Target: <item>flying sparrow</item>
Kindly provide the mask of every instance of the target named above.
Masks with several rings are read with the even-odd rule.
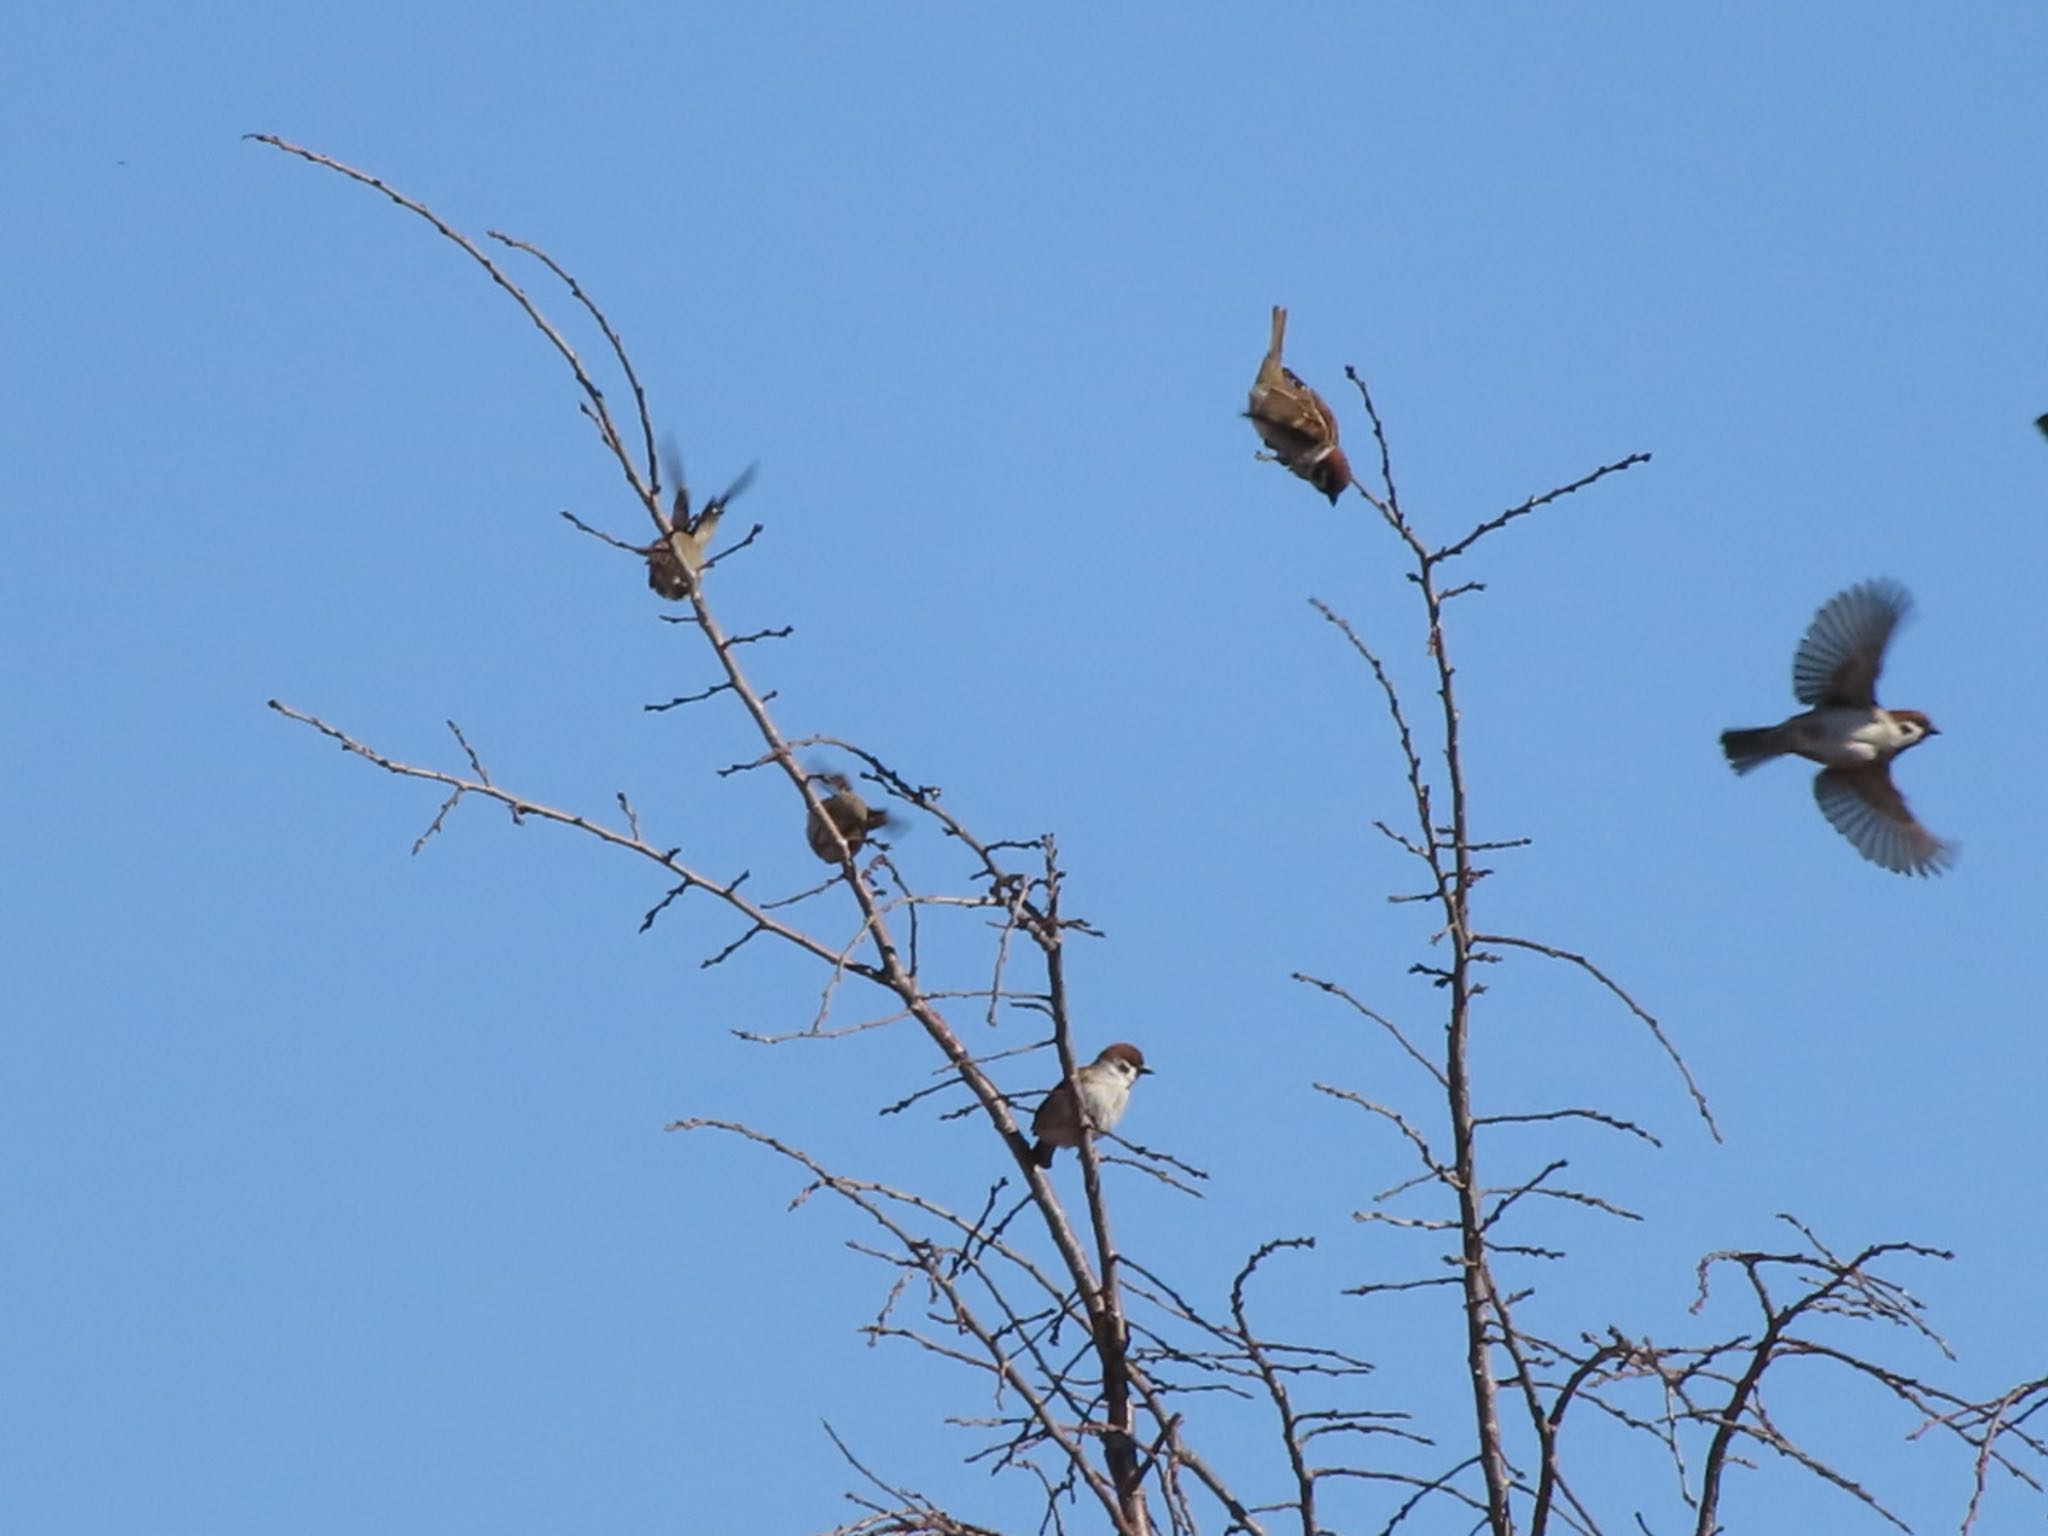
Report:
[[[1037,1140],[1031,1155],[1039,1167],[1050,1168],[1057,1148],[1079,1146],[1083,1127],[1100,1133],[1112,1129],[1124,1112],[1136,1078],[1150,1072],[1139,1049],[1125,1042],[1107,1046],[1092,1063],[1078,1068],[1071,1081],[1062,1081],[1049,1092],[1033,1116],[1032,1131]]]
[[[1923,712],[1908,709],[1888,710],[1876,705],[1875,686],[1888,639],[1912,606],[1908,592],[1895,581],[1873,579],[1836,595],[1818,611],[1794,654],[1795,697],[1812,708],[1773,727],[1724,731],[1720,742],[1735,772],[1743,773],[1776,756],[1793,753],[1824,765],[1814,780],[1814,795],[1824,816],[1866,858],[1891,871],[1914,875],[1938,874],[1954,861],[1955,846],[1936,838],[1915,819],[1889,773],[1892,758],[1939,732]]]
[[[825,818],[814,811],[807,818],[807,842],[816,856],[826,863],[839,863],[857,853],[872,832],[888,824],[890,818],[886,811],[869,807],[843,774],[828,771],[814,776],[834,791],[822,803]]]
[[[641,549],[647,560],[649,587],[665,599],[678,602],[691,596],[706,561],[706,550],[729,503],[750,485],[757,467],[750,465],[723,494],[708,500],[702,511],[692,516],[681,461],[670,443],[665,455],[669,474],[675,485],[670,534]]]
[[[1352,480],[1350,466],[1338,444],[1337,420],[1321,397],[1281,362],[1287,311],[1276,305],[1272,311],[1270,342],[1250,393],[1247,413],[1265,445],[1283,466],[1321,490],[1334,505]]]

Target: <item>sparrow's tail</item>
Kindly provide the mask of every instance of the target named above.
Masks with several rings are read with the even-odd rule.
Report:
[[[1052,1165],[1056,1149],[1051,1142],[1040,1138],[1032,1149],[1032,1159],[1040,1168],[1049,1169]]]
[[[1272,310],[1270,338],[1267,356],[1268,360],[1278,363],[1282,355],[1287,317],[1287,311],[1284,307],[1275,305]]]
[[[1776,744],[1776,728],[1756,728],[1725,730],[1719,739],[1730,764],[1738,774],[1746,773],[1762,763],[1782,754],[1782,748]]]

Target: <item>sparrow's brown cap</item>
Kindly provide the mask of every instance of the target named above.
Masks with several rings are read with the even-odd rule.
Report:
[[[1115,1060],[1124,1061],[1140,1073],[1148,1073],[1151,1069],[1146,1066],[1142,1052],[1135,1046],[1128,1043],[1119,1042],[1106,1047],[1096,1059],[1100,1062]]]

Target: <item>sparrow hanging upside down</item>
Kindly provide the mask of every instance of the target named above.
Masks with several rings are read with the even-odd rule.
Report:
[[[1351,470],[1339,445],[1336,418],[1322,398],[1281,361],[1287,314],[1283,307],[1273,307],[1269,345],[1250,393],[1247,414],[1271,454],[1285,467],[1323,492],[1333,505],[1352,482]]]
[[[1773,727],[1724,731],[1720,742],[1735,772],[1743,773],[1776,756],[1793,753],[1824,765],[1814,781],[1814,795],[1824,816],[1866,858],[1891,871],[1920,876],[1938,874],[1954,861],[1956,846],[1938,839],[1916,820],[1890,776],[1891,759],[1939,732],[1924,712],[1908,709],[1889,710],[1876,705],[1875,686],[1890,635],[1912,607],[1908,592],[1896,582],[1873,579],[1836,595],[1818,611],[1794,655],[1795,697],[1812,708]]]

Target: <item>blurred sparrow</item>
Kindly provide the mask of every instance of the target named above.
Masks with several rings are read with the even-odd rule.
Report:
[[[2036,418],[2035,423],[2037,427],[2044,435],[2048,435],[2048,413]]]
[[[814,810],[807,818],[807,842],[816,856],[827,863],[837,863],[859,852],[870,833],[888,824],[890,818],[886,811],[870,808],[842,773],[829,772],[813,775],[834,791],[821,802],[830,824]],[[832,828],[837,828],[840,838],[834,837]],[[841,837],[844,841],[843,853],[840,844]]]
[[[706,561],[707,548],[729,503],[746,489],[755,475],[755,466],[749,466],[722,495],[711,498],[701,512],[692,517],[681,463],[671,443],[665,454],[670,477],[675,484],[670,534],[642,549],[648,564],[648,585],[661,597],[675,602],[690,597]]]
[[[1113,1128],[1124,1112],[1135,1080],[1149,1071],[1138,1048],[1125,1042],[1108,1045],[1092,1063],[1078,1068],[1071,1081],[1063,1081],[1049,1092],[1033,1116],[1032,1131],[1037,1140],[1031,1156],[1040,1168],[1051,1167],[1056,1148],[1079,1146],[1084,1122],[1089,1130],[1105,1132]]]
[[[1270,343],[1250,393],[1247,413],[1264,443],[1281,464],[1322,491],[1334,505],[1352,480],[1349,464],[1339,446],[1337,420],[1320,396],[1281,362],[1287,311],[1276,305],[1272,311]]]
[[[1835,596],[1817,612],[1794,656],[1795,697],[1812,708],[1773,727],[1724,731],[1720,739],[1728,760],[1739,774],[1782,754],[1797,754],[1824,765],[1814,781],[1814,796],[1827,820],[1868,859],[1889,870],[1912,875],[1938,874],[1954,860],[1955,846],[1936,838],[1915,819],[1889,773],[1892,758],[1939,732],[1926,715],[1916,710],[1879,708],[1873,695],[1887,641],[1912,604],[1907,591],[1894,581],[1876,580],[1858,584]]]

